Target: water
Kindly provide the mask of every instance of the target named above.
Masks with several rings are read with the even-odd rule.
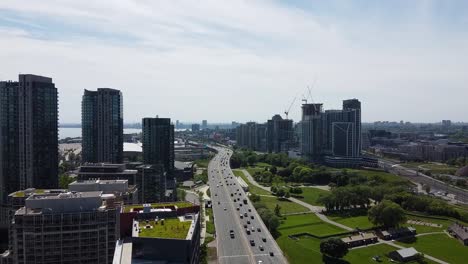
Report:
[[[66,127],[68,128],[59,128],[59,139],[63,139],[69,137],[81,137],[81,128],[70,128]],[[124,134],[136,133],[140,133],[141,131],[141,129],[129,128],[130,129],[125,128],[124,130]]]

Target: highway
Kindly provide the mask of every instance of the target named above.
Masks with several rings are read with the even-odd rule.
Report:
[[[382,159],[379,159],[379,166],[387,170],[391,173],[405,177],[411,181],[418,183],[422,185],[429,185],[432,191],[440,191],[444,193],[452,194],[457,202],[462,203],[468,204],[468,191],[457,187],[452,186],[448,184],[433,178],[411,169],[406,168],[394,162]]]
[[[216,232],[218,263],[230,263],[235,264],[252,263],[287,263],[280,249],[254,208],[248,199],[246,194],[239,185],[229,166],[229,159],[232,154],[231,150],[224,148],[214,147],[218,152],[215,157],[209,162],[208,169],[209,183],[213,208],[214,220]]]

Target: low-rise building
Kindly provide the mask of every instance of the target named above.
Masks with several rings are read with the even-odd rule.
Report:
[[[114,264],[127,263],[199,263],[200,239],[200,226],[199,207],[187,202],[173,203],[145,204],[140,205],[126,206],[123,210],[121,216],[122,222],[121,229],[122,239],[117,243],[114,258]]]
[[[357,235],[352,236],[348,236],[341,239],[347,246],[349,248],[366,245],[375,243],[379,242],[377,236],[373,233],[362,233],[362,232]]]
[[[194,167],[194,163],[192,162],[187,162],[177,161],[178,160],[174,161],[174,175],[176,178],[178,182],[186,181],[192,178],[194,173],[193,174]]]
[[[459,223],[455,223],[448,227],[448,231],[456,238],[462,242],[465,246],[468,246],[468,226],[465,226]]]
[[[389,255],[391,259],[401,262],[408,262],[410,261],[419,259],[421,256],[421,254],[412,247],[410,248],[406,248],[390,252]]]
[[[125,164],[118,164],[96,163],[90,163],[80,166],[76,172],[78,181],[91,180],[101,179],[102,180],[110,180],[123,179],[128,180],[128,184],[133,185],[137,185],[137,170],[127,170]]]
[[[379,230],[377,234],[378,234],[378,236],[385,240],[391,240],[400,238],[405,237],[415,236],[416,234],[416,229],[412,227],[401,227],[399,228],[391,228],[387,230]]]
[[[71,183],[68,187],[70,191],[75,192],[101,191],[105,194],[114,194],[118,200],[123,202],[126,204],[137,204],[139,200],[138,199],[138,188],[134,185],[129,185],[127,180],[86,180],[84,181],[76,181]]]

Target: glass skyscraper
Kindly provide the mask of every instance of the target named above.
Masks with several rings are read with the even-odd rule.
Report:
[[[121,91],[115,89],[105,88],[100,88],[95,91],[85,90],[82,100],[82,158],[83,162],[94,163],[122,163],[123,159],[123,100]]]

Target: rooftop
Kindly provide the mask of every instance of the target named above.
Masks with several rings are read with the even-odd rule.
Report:
[[[134,143],[124,142],[123,145],[123,152],[142,152],[142,144],[140,143]]]
[[[191,219],[187,220],[182,217],[178,218],[172,218],[160,219],[157,221],[152,220],[148,221],[135,221],[134,223],[138,225],[139,231],[133,233],[138,237],[157,238],[180,239],[186,239],[190,228],[192,224],[193,220]]]
[[[358,241],[363,240],[372,239],[376,238],[375,234],[371,233],[361,233],[358,235],[345,237],[343,238],[342,239],[343,242],[348,243],[354,241]]]
[[[413,256],[419,254],[412,246],[411,248],[406,248],[395,251],[403,258],[408,258]]]
[[[150,204],[152,209],[159,209],[170,208],[175,206],[178,208],[184,208],[194,206],[193,203],[181,201],[183,202],[165,203],[152,203]],[[125,213],[136,211],[143,211],[143,204],[137,204],[135,205],[125,205],[124,210]]]

